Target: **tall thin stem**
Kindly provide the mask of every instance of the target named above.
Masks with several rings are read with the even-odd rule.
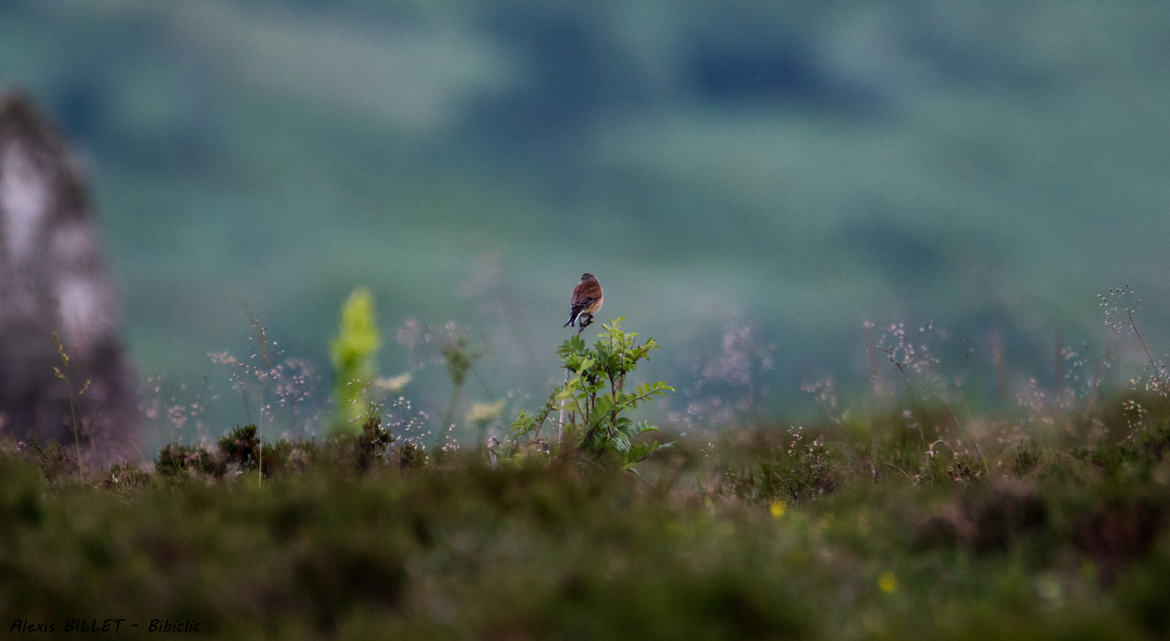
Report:
[[[69,366],[70,360],[58,333],[54,331],[53,336],[62,365],[61,368],[54,367],[54,372],[63,382],[65,386],[70,410],[72,428],[75,444],[75,453],[79,471],[84,477],[85,471],[80,451],[79,436],[79,421],[76,410],[72,385],[70,378],[70,370]]]
[[[1154,373],[1155,380],[1160,387],[1164,385],[1163,369],[1158,366],[1147,346],[1136,324],[1133,314],[1132,309],[1127,308],[1126,310],[1131,329],[1138,340],[1146,355],[1150,365]]]
[[[558,425],[556,439],[559,444],[563,439],[563,430],[564,424],[566,399],[562,398],[559,405]],[[566,367],[563,383],[563,386],[567,386],[572,370]],[[577,336],[579,337],[588,323],[578,323],[578,331]]]

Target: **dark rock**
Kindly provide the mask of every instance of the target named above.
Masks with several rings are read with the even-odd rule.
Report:
[[[103,463],[136,456],[137,433],[133,375],[120,341],[119,301],[103,264],[99,241],[81,172],[61,137],[25,96],[0,94],[0,433],[24,442],[59,440],[71,454],[76,451],[72,416],[76,413],[78,441],[83,458]],[[53,335],[58,334],[68,358],[68,382],[54,372],[66,370]]]

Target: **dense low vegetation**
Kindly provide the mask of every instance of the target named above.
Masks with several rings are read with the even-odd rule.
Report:
[[[434,453],[392,437],[375,418],[357,435],[262,445],[251,426],[234,429],[213,447],[167,446],[147,469],[127,464],[81,474],[61,446],[7,445],[0,454],[0,609],[5,629],[51,625],[59,638],[69,629],[123,618],[117,638],[149,638],[151,624],[176,626],[190,638],[610,638],[1032,638],[1163,639],[1170,617],[1170,403],[1155,394],[1105,401],[1042,417],[990,416],[959,424],[946,406],[920,411],[912,428],[903,414],[875,418],[866,424],[739,429],[713,435],[681,435],[630,473],[581,449],[502,458],[481,448]],[[969,436],[980,441],[978,451],[957,444]]]

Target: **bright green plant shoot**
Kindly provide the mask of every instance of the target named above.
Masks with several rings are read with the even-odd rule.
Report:
[[[337,416],[333,429],[336,435],[360,435],[363,423],[369,411],[369,389],[377,375],[376,355],[381,343],[377,326],[372,295],[366,288],[356,288],[342,306],[338,336],[332,342],[330,352],[334,375],[334,394]]]
[[[663,382],[645,383],[637,386],[631,391],[626,389],[627,376],[660,345],[652,338],[638,345],[637,333],[621,330],[622,317],[603,324],[598,341],[590,348],[578,334],[565,341],[558,350],[563,367],[570,371],[569,381],[556,389],[541,412],[531,417],[522,412],[512,426],[512,442],[518,446],[522,440],[538,441],[541,426],[563,398],[569,412],[566,433],[579,450],[597,459],[615,460],[625,469],[632,469],[638,463],[668,444],[654,442],[634,441],[639,435],[659,429],[645,421],[636,422],[628,415],[642,403],[674,389]]]

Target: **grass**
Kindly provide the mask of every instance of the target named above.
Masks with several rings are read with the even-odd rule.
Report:
[[[1026,417],[976,417],[967,428],[983,430],[982,460],[956,443],[963,438],[947,408],[916,407],[913,424],[902,414],[874,417],[869,428],[829,423],[801,428],[767,426],[677,437],[675,447],[641,464],[638,475],[602,469],[572,456],[504,460],[493,470],[485,453],[463,450],[432,458],[370,421],[359,437],[265,443],[262,463],[254,427],[238,428],[210,448],[168,445],[150,470],[122,464],[99,476],[82,475],[54,445],[29,452],[9,445],[0,456],[0,623],[53,624],[59,634],[78,617],[96,624],[123,617],[119,638],[148,638],[150,624],[195,627],[199,638],[712,638],[1042,638],[1157,639],[1170,625],[1164,606],[1170,596],[1170,403],[1148,394],[1050,414],[1051,422],[1029,424]],[[249,472],[259,468],[267,479],[260,487]]]

